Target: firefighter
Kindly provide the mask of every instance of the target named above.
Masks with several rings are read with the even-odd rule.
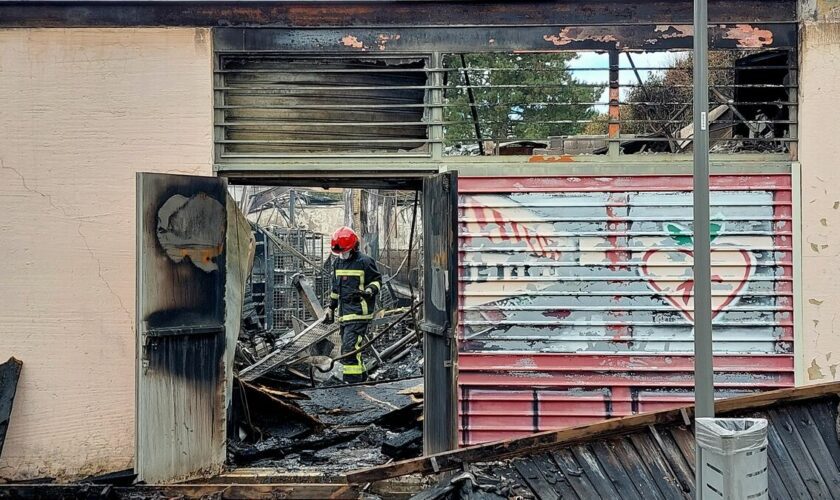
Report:
[[[331,241],[331,252],[339,258],[335,262],[332,280],[332,289],[329,306],[326,310],[325,323],[329,324],[336,320],[341,324],[340,328],[342,347],[340,354],[344,355],[358,349],[362,345],[364,336],[373,317],[376,297],[381,289],[381,277],[374,260],[360,251],[360,242],[356,233],[350,227],[340,227],[333,235]],[[367,380],[367,374],[361,352],[353,356],[342,359],[343,369],[343,379],[345,383],[355,383]]]

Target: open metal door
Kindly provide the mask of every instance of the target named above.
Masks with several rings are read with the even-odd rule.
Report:
[[[183,480],[218,472],[224,463],[226,440],[225,310],[227,210],[227,181],[221,178],[139,173],[137,179],[137,273],[136,326],[137,330],[136,445],[135,469],[140,480],[155,483]]]
[[[457,315],[458,240],[457,207],[458,200],[456,172],[448,172],[424,178],[423,185],[424,282],[424,321],[421,327],[424,332],[424,355],[425,359],[424,382],[424,453],[429,454],[454,449],[457,445],[457,411],[456,382],[457,348],[455,334]]]

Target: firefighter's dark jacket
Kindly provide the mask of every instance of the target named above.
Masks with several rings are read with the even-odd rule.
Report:
[[[330,299],[330,307],[334,310],[337,320],[341,322],[364,321],[370,321],[373,317],[376,298],[381,288],[381,275],[378,271],[374,260],[358,251],[354,251],[347,259],[335,259]],[[374,293],[374,298],[367,300],[360,296],[360,292],[370,288]]]

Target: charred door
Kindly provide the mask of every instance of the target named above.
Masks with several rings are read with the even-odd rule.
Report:
[[[221,468],[225,457],[225,375],[224,371],[225,337],[225,273],[227,220],[226,207],[226,180],[219,178],[140,173],[137,178],[137,286],[136,313],[138,370],[137,374],[136,469],[139,479],[151,483],[186,479],[215,472]]]
[[[425,178],[423,184],[424,260],[424,321],[423,325],[425,369],[424,374],[424,453],[429,454],[456,448],[457,399],[455,390],[456,380],[456,348],[455,329],[457,318],[457,289],[455,285],[457,278],[457,211],[458,193],[456,172],[450,172]]]

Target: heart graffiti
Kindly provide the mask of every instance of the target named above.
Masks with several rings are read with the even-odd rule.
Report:
[[[639,273],[647,279],[647,284],[652,290],[662,293],[663,298],[680,312],[689,322],[693,322],[694,301],[693,258],[693,251],[688,249],[653,249],[645,251]],[[711,249],[712,301],[712,315],[713,319],[736,302],[749,286],[749,281],[755,270],[755,259],[752,252],[733,245],[719,244]],[[678,246],[693,246],[693,240],[686,229],[670,222],[665,228]],[[711,239],[713,243],[722,233],[723,227],[722,223],[711,223]]]

